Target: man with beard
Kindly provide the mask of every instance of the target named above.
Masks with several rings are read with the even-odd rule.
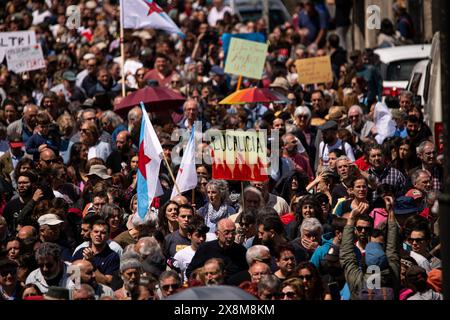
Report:
[[[9,232],[15,235],[18,224],[18,220],[20,213],[25,206],[29,206],[33,207],[42,197],[43,193],[41,189],[36,189],[33,193],[33,186],[37,181],[37,176],[32,172],[28,171],[19,174],[17,178],[17,189],[19,196],[14,198],[7,202],[3,211],[3,215],[6,220],[8,224]]]
[[[289,244],[285,245],[280,245],[277,249],[275,255],[276,263],[279,269],[273,274],[282,281],[288,278],[293,275],[293,274],[296,269],[296,265],[295,250],[293,246]]]
[[[325,98],[324,94],[322,90],[317,90],[313,92],[312,92],[311,96],[312,112],[312,117],[314,118],[316,117],[324,119],[325,117],[328,113],[328,111],[326,107]]]
[[[120,267],[120,274],[123,281],[123,286],[119,289],[114,292],[115,298],[119,300],[136,300],[139,295],[139,285],[141,276],[142,268],[142,264],[139,260],[139,256],[134,253],[128,253],[121,256]]]
[[[122,131],[117,135],[116,142],[116,150],[113,150],[106,160],[106,166],[111,169],[113,174],[119,172],[129,163],[131,159],[137,152],[133,149],[133,145],[131,137],[131,133],[127,131]]]
[[[384,184],[391,185],[393,188],[396,196],[400,196],[404,194],[404,190],[406,182],[405,176],[398,170],[394,168],[388,163],[386,163],[382,148],[381,146],[375,143],[375,144],[368,146],[368,159],[370,166],[368,172],[371,178],[378,185]],[[376,199],[376,192],[373,192],[373,199]]]
[[[36,105],[32,104],[27,104],[24,108],[23,113],[23,117],[20,119],[15,121],[8,125],[7,130],[7,136],[11,136],[16,135],[22,136],[23,141],[25,144],[32,135],[33,135],[34,129],[36,125],[36,118],[39,109]]]
[[[407,133],[412,145],[414,146],[414,145],[418,146],[422,141],[428,140],[432,137],[432,133],[430,130],[417,116],[413,115],[409,115],[407,118],[406,125]]]
[[[205,276],[205,283],[207,286],[216,285],[220,285],[224,283],[224,276],[225,278],[224,269],[224,263],[222,259],[218,258],[212,258],[205,262],[205,263],[203,267],[203,273]]]
[[[348,130],[356,137],[356,143],[362,147],[364,143],[368,141],[368,138],[372,136],[371,131],[375,124],[371,121],[363,121],[363,112],[362,108],[358,105],[354,105],[350,107],[348,113],[348,117],[350,124],[345,128]]]
[[[322,137],[323,141],[320,142],[319,147],[319,166],[328,166],[329,156],[329,152],[334,149],[339,149],[343,150],[349,159],[353,162],[355,161],[354,153],[351,146],[347,143],[338,138],[338,124],[334,120],[330,120],[318,128],[322,131]]]
[[[72,262],[72,267],[79,268],[80,274],[80,284],[85,284],[90,285],[94,289],[96,298],[99,299],[105,296],[114,296],[114,291],[109,287],[103,284],[97,283],[95,276],[95,269],[91,262],[87,260],[77,260]]]
[[[281,137],[283,144],[283,156],[291,161],[293,165],[293,169],[309,177],[309,181],[314,180],[314,176],[313,172],[309,163],[309,158],[303,146],[298,138],[294,134],[288,133]]]
[[[96,269],[95,274],[96,279],[100,284],[110,285],[113,278],[113,274],[119,269],[120,259],[119,255],[110,248],[108,244],[109,234],[109,226],[104,220],[98,220],[93,223],[92,230],[90,234],[91,239],[88,247],[81,249],[74,253],[72,261],[83,259],[90,261]]]
[[[44,242],[37,250],[35,254],[36,260],[39,268],[30,273],[26,280],[26,284],[36,284],[42,293],[48,292],[50,286],[56,286],[69,289],[73,288],[74,284],[70,279],[67,271],[68,265],[61,260],[60,253],[60,249],[57,244],[53,243]]]
[[[245,247],[239,244],[235,243],[236,228],[235,224],[231,219],[226,218],[219,221],[217,225],[216,236],[217,234],[217,240],[206,242],[200,245],[186,271],[186,275],[188,279],[192,271],[203,266],[210,258],[219,258],[223,260],[225,265],[225,277],[229,277],[243,270],[247,270],[247,264],[245,255],[246,251]]]
[[[128,119],[128,130],[131,134],[133,143],[135,146],[139,146],[139,141],[141,122],[143,114],[141,107],[137,106],[133,108],[128,112],[127,121]]]
[[[279,216],[271,215],[262,215],[258,224],[258,237],[262,244],[269,248],[271,256],[275,256],[276,251],[279,245],[287,243],[284,233],[284,226]]]

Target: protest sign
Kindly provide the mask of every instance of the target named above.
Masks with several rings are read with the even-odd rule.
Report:
[[[254,79],[261,79],[262,77],[263,69],[267,54],[268,44],[245,40],[237,38],[232,38],[230,44],[224,71],[227,73]]]
[[[2,62],[8,49],[31,45],[36,43],[36,36],[34,31],[17,31],[15,32],[0,32],[0,63]]]
[[[239,34],[224,33],[222,36],[222,47],[224,54],[225,58],[226,58],[227,57],[231,39],[236,38],[262,43],[266,43],[266,38],[265,34],[257,32],[253,32],[255,33],[237,33]],[[225,63],[226,63],[226,59],[225,59]]]
[[[311,84],[328,82],[332,81],[332,72],[331,65],[330,56],[323,56],[319,57],[300,59],[295,62],[298,75],[298,82],[301,84]]]
[[[207,139],[211,141],[212,170],[214,179],[249,181],[268,181],[268,166],[266,137],[265,132],[248,131],[240,131],[228,130],[224,131],[216,130],[209,130],[207,134]]]
[[[16,73],[35,70],[47,67],[46,66],[45,61],[43,55],[42,49],[40,44],[30,45],[30,46],[15,48],[7,50],[6,55],[8,70],[12,71]]]

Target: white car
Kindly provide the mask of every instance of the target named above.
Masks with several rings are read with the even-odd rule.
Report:
[[[421,44],[417,45],[409,45],[377,49],[373,52],[378,55],[380,60],[380,72],[383,79],[383,96],[398,96],[399,93],[407,87],[413,68],[418,62],[424,59],[429,58],[431,50],[431,44]]]
[[[263,9],[263,0],[225,0],[223,4],[229,5],[243,22],[252,21],[256,21],[262,17]],[[286,7],[281,0],[268,0],[269,8],[269,14],[270,26],[271,30],[276,26],[282,25],[286,22],[291,20],[292,18]]]

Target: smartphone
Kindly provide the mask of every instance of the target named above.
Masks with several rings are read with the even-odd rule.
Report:
[[[337,301],[341,300],[340,291],[339,286],[337,282],[332,282],[328,283],[328,288],[333,300],[337,300]]]
[[[406,242],[403,242],[403,249],[408,252],[411,252],[412,250],[412,246]]]

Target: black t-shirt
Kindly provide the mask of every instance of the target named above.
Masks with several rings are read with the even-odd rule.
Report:
[[[186,247],[191,245],[191,241],[187,238],[183,237],[179,232],[179,230],[177,230],[166,236],[165,240],[166,242],[166,257],[168,257],[172,258],[177,252],[185,248]]]
[[[119,269],[120,263],[120,258],[117,253],[110,249],[109,245],[106,245],[105,247],[99,254],[95,255],[91,262],[102,274],[107,275],[112,275]],[[83,248],[80,248],[73,256],[72,261],[83,259]]]
[[[20,199],[21,198],[17,197],[9,201],[5,206],[3,213],[3,215],[8,225],[8,229],[11,234],[16,234],[17,220],[21,211],[25,205]]]
[[[336,185],[335,185],[333,189],[331,194],[332,196],[332,208],[334,208],[336,206],[338,199],[342,198],[346,198],[349,196],[347,190],[347,188],[341,183]]]

